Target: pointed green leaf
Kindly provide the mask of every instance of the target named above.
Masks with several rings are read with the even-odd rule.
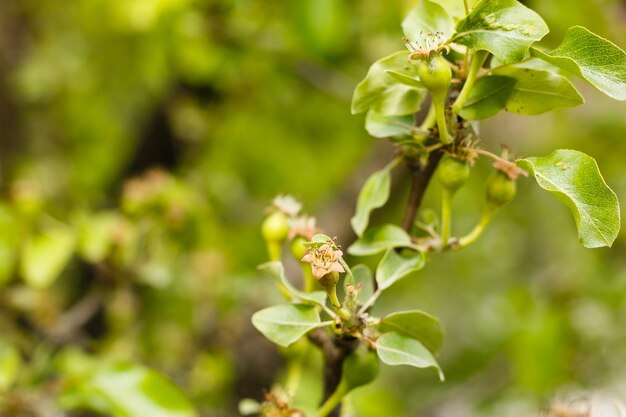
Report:
[[[379,289],[384,289],[388,288],[401,279],[423,268],[425,264],[425,255],[421,252],[411,252],[408,254],[400,254],[394,249],[389,249],[385,254],[379,263],[376,272],[376,279]]]
[[[549,31],[548,27],[539,15],[515,0],[483,0],[463,19],[457,25],[457,33],[453,38],[454,42],[465,45],[472,51],[481,50],[487,50],[497,57],[502,63],[512,63],[517,62],[524,58],[530,46],[535,42],[543,38]]]
[[[584,99],[568,79],[560,75],[546,71],[528,68],[522,68],[515,66],[506,66],[493,71],[493,75],[510,77],[516,81],[512,92],[506,101],[505,110],[516,114],[537,115],[561,107],[574,107],[584,103]]]
[[[419,341],[431,352],[436,353],[442,348],[444,336],[442,326],[437,318],[429,314],[419,310],[412,310],[393,313],[383,318],[377,329],[382,333],[397,332]]]
[[[354,215],[351,219],[351,224],[356,234],[361,236],[369,224],[369,220],[370,214],[374,209],[382,207],[387,202],[390,193],[391,179],[390,170],[393,165],[389,165],[384,168],[373,173],[367,180],[361,190],[358,197],[356,211]]]
[[[279,261],[264,263],[258,267],[260,270],[265,271],[271,275],[279,286],[281,285],[298,301],[300,301],[306,304],[325,305],[326,301],[326,293],[323,291],[316,291],[308,293],[299,290],[293,286],[286,276],[283,264]]]
[[[365,124],[366,131],[372,136],[378,138],[386,138],[394,136],[400,136],[409,135],[417,130],[415,126],[414,127],[415,120],[412,115],[400,116],[383,116],[372,110],[369,110],[366,117]]]
[[[70,260],[74,251],[75,245],[75,237],[73,232],[68,228],[64,226],[60,226],[49,229],[41,234],[33,236],[26,242],[22,253],[20,269],[21,274],[25,282],[33,288],[42,289],[47,287],[53,283],[61,273]]]
[[[448,13],[445,8],[435,2],[428,0],[421,0],[408,14],[401,24],[406,38],[414,42],[424,38],[425,34],[433,34],[437,32],[441,32],[446,40],[450,38],[454,32],[454,21]]]
[[[534,48],[531,49],[531,54],[571,73],[576,74],[607,95],[617,100],[626,100],[626,53],[613,43],[580,26],[574,26],[567,31],[563,41],[556,49],[550,52],[543,52]]]
[[[349,254],[357,256],[362,256],[371,255],[385,251],[391,248],[402,247],[412,247],[411,237],[401,228],[397,226],[389,224],[384,226],[367,229],[363,236],[353,243],[348,249]]]
[[[396,71],[390,70],[384,71],[398,82],[405,85],[413,87],[421,88],[425,88],[419,79]]]
[[[516,164],[533,175],[539,185],[569,207],[574,217],[578,230],[579,239],[585,247],[592,248],[607,246],[611,246],[618,234],[620,225],[619,204],[616,195],[607,185],[602,177],[595,160],[591,157],[581,152],[572,150],[557,150],[545,157],[534,157],[518,160]]]
[[[426,95],[426,89],[403,84],[397,81],[397,75],[393,76],[386,71],[390,70],[405,75],[410,78],[419,79],[417,75],[417,66],[408,61],[408,51],[400,51],[375,62],[370,68],[364,80],[359,83],[355,90],[352,101],[352,114],[358,114],[371,109],[384,116],[413,114],[418,111]]]
[[[282,346],[288,346],[298,340],[309,331],[327,324],[326,322],[321,322],[317,310],[314,306],[302,304],[287,304],[269,307],[255,313],[252,317],[252,324],[271,341]]]
[[[444,381],[444,375],[436,360],[424,345],[415,339],[408,337],[396,332],[389,332],[380,336],[376,343],[376,348],[379,358],[385,363],[389,365],[407,365],[419,368],[434,368],[438,373],[440,380]]]
[[[9,390],[15,382],[19,375],[20,369],[22,364],[22,360],[19,352],[16,347],[4,340],[0,338],[0,394]]]
[[[121,365],[108,366],[98,370],[86,381],[83,389],[103,399],[110,405],[114,417],[197,417],[197,414],[190,403],[175,386],[155,371],[141,366],[123,364]]]
[[[493,116],[505,108],[507,101],[512,93],[515,86],[516,81],[512,78],[500,76],[487,76],[479,78],[473,87],[463,108],[459,113],[464,118],[470,120],[481,120]]]

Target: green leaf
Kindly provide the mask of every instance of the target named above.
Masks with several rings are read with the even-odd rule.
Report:
[[[378,138],[384,138],[396,136],[410,135],[411,133],[416,131],[416,127],[414,126],[415,120],[412,115],[400,116],[383,116],[372,110],[369,110],[366,117],[365,124],[366,131],[372,136]]]
[[[323,291],[316,291],[308,293],[299,290],[293,286],[286,276],[283,265],[279,260],[274,262],[270,262],[263,264],[258,267],[260,270],[265,271],[271,275],[279,286],[281,285],[298,301],[300,301],[306,304],[311,304],[325,306],[327,294]]]
[[[9,390],[18,378],[22,362],[20,354],[16,347],[4,340],[0,338],[0,394]]]
[[[490,52],[504,63],[514,63],[523,59],[532,43],[541,39],[549,32],[547,25],[539,15],[515,0],[483,0],[463,19],[457,25],[457,34],[452,38],[455,43],[466,45],[471,51],[486,50]]]
[[[412,87],[425,88],[419,79],[396,71],[390,70],[384,71],[398,82]]]
[[[105,367],[96,371],[85,383],[85,390],[101,397],[108,402],[115,417],[197,417],[197,413],[189,402],[177,388],[158,373],[150,369],[140,366],[123,364]]]
[[[390,70],[418,80],[417,71],[417,66],[408,62],[408,51],[401,51],[376,61],[370,68],[364,80],[359,83],[355,90],[352,101],[352,114],[358,114],[371,109],[384,116],[413,114],[418,111],[426,95],[425,89],[397,82],[397,75],[392,76],[386,71]]]
[[[463,108],[459,113],[464,118],[470,120],[481,120],[493,116],[505,108],[507,101],[512,93],[515,86],[516,80],[508,77],[498,76],[486,76],[478,79],[473,87]]]
[[[448,13],[445,8],[434,2],[429,0],[421,0],[408,14],[401,24],[406,38],[413,42],[422,39],[427,34],[433,34],[437,32],[441,32],[446,40],[450,38],[454,32],[454,21]]]
[[[385,363],[389,365],[407,365],[419,368],[434,368],[438,373],[440,380],[444,381],[444,375],[436,360],[424,345],[419,341],[396,332],[389,332],[380,336],[376,343],[376,348],[379,358]]]
[[[595,160],[591,157],[581,152],[572,150],[557,150],[545,157],[534,157],[518,160],[517,165],[526,170],[534,176],[538,184],[570,208],[574,217],[578,230],[579,239],[585,247],[592,248],[607,246],[611,246],[618,234],[620,225],[619,204],[616,195],[607,185],[602,177]]]
[[[423,268],[425,264],[425,257],[423,253],[419,252],[413,252],[409,255],[397,253],[395,249],[389,249],[385,254],[379,263],[376,272],[376,279],[379,289],[383,290],[388,288],[401,279]]]
[[[465,16],[464,4],[462,0],[438,0],[437,3],[444,7],[451,16],[457,18],[461,18]],[[468,6],[470,7],[470,11],[480,0],[468,0]]]
[[[442,326],[437,318],[429,314],[419,310],[412,310],[393,313],[383,318],[378,327],[379,332],[384,333],[397,332],[419,341],[431,352],[436,353],[442,348],[444,336]]]
[[[534,48],[531,49],[531,54],[571,73],[576,74],[607,95],[617,100],[626,100],[626,53],[613,43],[580,26],[574,26],[567,31],[563,41],[556,49],[550,52],[543,52]]]
[[[506,66],[493,71],[494,76],[505,76],[516,80],[513,90],[506,101],[505,110],[516,114],[537,115],[561,107],[574,107],[584,103],[584,99],[568,79],[560,75],[546,71],[528,68],[522,68],[515,66]]]
[[[412,247],[411,237],[401,228],[397,226],[389,224],[381,227],[369,228],[363,235],[348,248],[348,253],[357,256],[362,256],[371,255],[385,251],[391,248],[402,247]]]
[[[384,206],[388,199],[390,194],[391,178],[390,171],[393,165],[389,164],[384,168],[373,173],[367,180],[361,190],[358,197],[356,211],[354,215],[351,219],[351,224],[356,234],[360,237],[368,226],[370,214],[374,209]]]
[[[42,289],[46,288],[54,282],[71,259],[75,246],[75,237],[73,232],[68,228],[64,226],[60,226],[49,229],[41,234],[33,236],[26,242],[22,253],[20,269],[21,274],[26,283],[33,288]]]
[[[252,322],[254,326],[270,340],[275,343],[285,347],[295,342],[305,334],[311,330],[329,324],[326,322],[321,322],[317,310],[314,306],[302,304],[286,304],[269,307],[255,313],[252,317]]]

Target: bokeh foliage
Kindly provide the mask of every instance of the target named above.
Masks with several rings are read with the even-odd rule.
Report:
[[[281,372],[281,357],[249,325],[250,314],[276,297],[271,284],[254,270],[266,255],[257,229],[268,201],[279,192],[295,194],[321,219],[321,226],[346,246],[354,239],[349,228],[358,189],[366,176],[389,161],[389,148],[363,131],[362,117],[350,116],[350,94],[372,61],[401,48],[399,23],[413,1],[339,0],[78,0],[67,3],[39,0],[3,0],[0,5],[0,190],[0,332],[3,343],[17,347],[22,365],[12,388],[32,404],[48,404],[58,393],[48,385],[60,374],[71,374],[76,363],[129,361],[148,365],[165,374],[183,390],[203,416],[236,415],[236,401],[245,396],[257,397]],[[433,376],[387,368],[377,383],[352,395],[355,416],[394,416],[430,412],[440,415],[529,415],[560,390],[612,389],[626,398],[623,318],[626,314],[626,248],[623,231],[612,249],[587,250],[576,244],[574,224],[560,205],[522,181],[518,200],[500,215],[480,243],[465,251],[436,258],[416,279],[403,281],[381,299],[380,311],[418,306],[441,317],[448,338],[439,361],[446,372],[447,384],[438,384]],[[556,147],[574,147],[598,159],[606,179],[622,200],[626,193],[623,158],[626,107],[580,85],[588,105],[537,117],[500,115],[481,128],[490,147],[505,143],[520,155],[545,154]],[[569,26],[581,24],[625,47],[624,5],[618,1],[527,1],[553,28],[544,45],[556,46]],[[483,184],[476,180],[458,194],[459,228],[469,228],[479,213],[471,193],[482,193]],[[394,182],[391,198],[399,208],[405,200],[405,184]],[[13,353],[0,346],[0,366],[17,362]],[[375,222],[400,216],[394,209],[376,213]],[[311,378],[311,402],[320,395],[314,374]],[[425,205],[436,206],[436,190],[428,195]]]

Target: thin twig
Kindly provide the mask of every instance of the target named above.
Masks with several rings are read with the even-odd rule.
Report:
[[[419,163],[413,164],[409,160],[409,169],[411,173],[412,182],[411,186],[411,190],[404,217],[402,223],[402,228],[408,232],[410,232],[418,209],[420,205],[428,185],[443,154],[440,152],[434,151],[429,154],[428,161],[425,166]]]

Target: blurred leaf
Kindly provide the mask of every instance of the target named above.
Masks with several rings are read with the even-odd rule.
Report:
[[[0,337],[0,394],[9,390],[13,386],[19,375],[22,362],[20,354],[16,347]]]
[[[269,307],[255,313],[252,317],[252,322],[254,326],[270,340],[275,343],[286,347],[298,340],[305,334],[311,330],[329,324],[320,321],[319,315],[315,306],[300,304],[287,304]]]
[[[416,130],[414,117],[412,115],[398,116],[383,116],[370,109],[366,115],[365,128],[371,136],[379,138],[385,138],[393,136],[409,135]]]
[[[89,262],[98,263],[104,260],[112,248],[114,228],[116,221],[116,215],[113,213],[106,212],[93,215],[85,215],[79,222],[79,231],[77,249],[80,255]]]
[[[545,157],[534,157],[518,160],[516,164],[533,175],[539,185],[569,207],[574,217],[578,229],[579,239],[585,247],[592,248],[607,246],[611,246],[618,234],[620,225],[619,204],[616,195],[606,184],[598,168],[596,161],[591,157],[579,151],[560,149]]]
[[[99,369],[84,382],[87,390],[107,401],[110,405],[115,417],[197,417],[197,414],[190,403],[176,387],[156,372],[145,367],[134,365],[116,365]]]
[[[408,14],[401,24],[404,32],[405,37],[414,42],[423,39],[426,34],[433,34],[437,32],[442,32],[445,39],[449,39],[454,34],[454,22],[446,10],[446,9],[435,2],[428,0],[421,0]]]
[[[617,100],[626,100],[626,53],[613,43],[580,26],[574,26],[568,30],[561,44],[554,50],[550,52],[543,52],[535,48],[531,48],[531,54],[569,72],[577,75],[607,95]]]
[[[409,255],[397,253],[395,249],[389,249],[385,254],[379,263],[376,272],[376,279],[379,289],[383,290],[388,288],[401,279],[423,268],[425,264],[425,257],[423,253],[419,252],[411,252]]]
[[[25,244],[22,252],[20,270],[22,276],[25,282],[33,288],[42,289],[46,288],[56,280],[70,260],[72,256],[75,246],[75,237],[73,232],[68,228],[64,226],[57,226],[49,229],[40,234],[32,236]]]
[[[493,75],[509,77],[516,80],[513,90],[506,102],[505,110],[517,114],[536,115],[561,107],[574,107],[584,103],[584,99],[567,78],[551,72],[513,66],[505,66],[493,71]]]
[[[299,290],[294,287],[285,275],[284,267],[282,263],[278,261],[274,262],[269,262],[259,266],[260,270],[268,272],[274,279],[279,286],[282,285],[287,289],[292,296],[306,304],[325,305],[327,294],[323,291],[318,291],[307,293]]]
[[[395,332],[389,332],[380,336],[376,342],[376,348],[379,358],[385,363],[389,365],[407,365],[419,368],[434,368],[438,373],[440,380],[444,381],[444,375],[436,360],[424,345],[416,340]]]
[[[398,332],[404,335],[420,341],[429,351],[436,353],[442,348],[444,337],[443,330],[439,321],[436,317],[419,310],[412,310],[393,313],[383,318],[379,324],[378,329],[381,333]]]
[[[417,71],[417,66],[412,64],[408,60],[408,51],[400,51],[376,61],[370,68],[365,78],[356,87],[352,100],[352,114],[358,114],[371,109],[384,116],[413,114],[418,111],[426,95],[426,89],[406,85],[397,82],[397,75],[393,76],[386,72],[390,70],[418,80]]]
[[[470,93],[464,107],[459,113],[464,118],[470,120],[480,120],[491,117],[504,109],[509,98],[513,91],[516,82],[513,78],[498,76],[484,76],[477,80]]]
[[[438,0],[437,3],[444,7],[452,17],[464,17],[465,13],[463,1],[455,0]],[[480,0],[467,0],[468,5],[470,9],[474,7]]]
[[[391,248],[402,247],[412,247],[411,237],[401,228],[394,225],[389,224],[384,226],[371,228],[367,229],[363,236],[353,243],[347,250],[350,255],[359,256],[371,255],[385,251]]]
[[[549,31],[548,27],[539,15],[515,0],[483,0],[463,19],[457,25],[457,33],[453,38],[454,42],[467,46],[471,51],[486,50],[492,53],[503,63],[510,63],[517,62],[524,58],[530,46],[535,42],[543,38]]]
[[[358,197],[356,211],[354,215],[351,219],[351,224],[357,236],[361,236],[368,226],[370,213],[375,209],[384,206],[388,199],[390,193],[391,179],[390,170],[394,165],[390,164],[382,169],[373,173],[367,180],[361,189]]]

